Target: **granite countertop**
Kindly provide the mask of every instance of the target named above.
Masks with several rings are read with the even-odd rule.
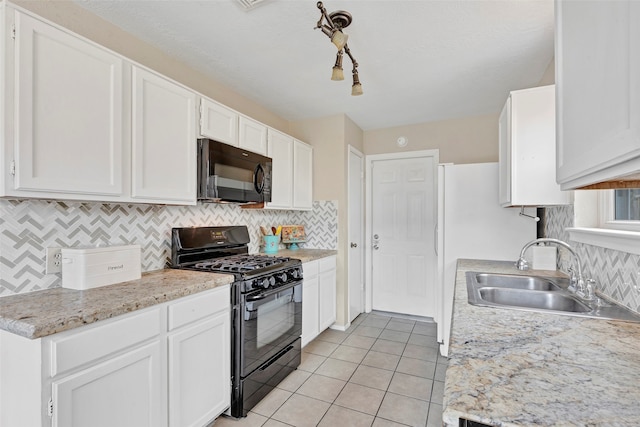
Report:
[[[57,288],[10,296],[0,298],[0,329],[31,339],[39,338],[165,302],[232,283],[234,279],[231,275],[183,270],[166,269],[143,273],[141,279],[81,291],[63,288]]]
[[[506,309],[471,306],[467,301],[465,271],[550,275],[548,271],[518,271],[511,262],[468,260],[458,260],[450,349],[450,360],[445,382],[443,414],[443,426],[458,427],[460,417],[495,426],[639,426],[640,421],[640,324]]]
[[[270,253],[265,255],[269,255],[299,259],[304,263],[331,256],[337,255],[337,250],[311,249],[298,249],[296,250],[282,249],[275,253]],[[266,254],[263,251],[262,254]]]

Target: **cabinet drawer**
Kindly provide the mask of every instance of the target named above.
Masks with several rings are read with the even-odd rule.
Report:
[[[309,262],[303,263],[303,274],[305,278],[309,278],[317,276],[319,271],[318,262],[319,261],[311,261]]]
[[[319,271],[325,271],[332,270],[336,268],[336,258],[335,256],[331,256],[329,257],[323,258],[318,261],[319,267]]]
[[[160,334],[161,330],[161,308],[156,308],[142,313],[128,315],[124,318],[104,324],[100,323],[88,330],[80,332],[73,331],[58,338],[53,338],[51,342],[51,375],[54,376],[87,363],[115,353],[151,338]]]
[[[204,318],[222,311],[228,311],[230,308],[230,302],[229,285],[224,287],[202,293],[173,304],[169,305],[168,330],[170,331],[190,323]]]

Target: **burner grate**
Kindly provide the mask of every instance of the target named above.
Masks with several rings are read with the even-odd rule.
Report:
[[[239,255],[215,259],[195,264],[195,268],[198,269],[215,271],[244,272],[258,270],[286,262],[290,258],[278,258],[260,255],[246,255]]]

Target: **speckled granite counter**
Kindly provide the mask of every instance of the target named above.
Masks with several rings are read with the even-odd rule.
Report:
[[[523,272],[516,270],[512,262],[458,260],[450,350],[450,361],[446,376],[444,395],[443,420],[445,426],[458,427],[460,417],[495,426],[640,426],[640,324],[474,306],[468,304],[465,271],[499,272],[513,274],[530,274],[536,271]]]
[[[299,259],[303,262],[308,262],[327,257],[334,255],[338,255],[336,250],[310,249],[303,249],[293,250],[285,249],[281,250],[274,254],[266,254],[269,255],[294,258]]]
[[[231,283],[234,276],[205,272],[166,269],[141,274],[141,279],[116,284],[83,291],[61,288],[57,288],[0,298],[0,329],[8,331],[32,339],[46,336],[165,302]]]

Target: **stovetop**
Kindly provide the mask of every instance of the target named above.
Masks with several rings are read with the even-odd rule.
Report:
[[[205,261],[197,263],[193,266],[194,269],[214,271],[215,272],[234,272],[243,273],[252,272],[285,263],[292,259],[285,257],[274,257],[263,255],[239,254],[241,255],[229,256]]]
[[[278,257],[248,253],[249,234],[246,226],[221,226],[219,227],[185,227],[172,229],[172,267],[176,268],[227,274],[233,274],[235,278],[234,286],[238,288],[243,293],[261,289],[277,288],[302,279],[302,268],[300,260],[286,257]]]

